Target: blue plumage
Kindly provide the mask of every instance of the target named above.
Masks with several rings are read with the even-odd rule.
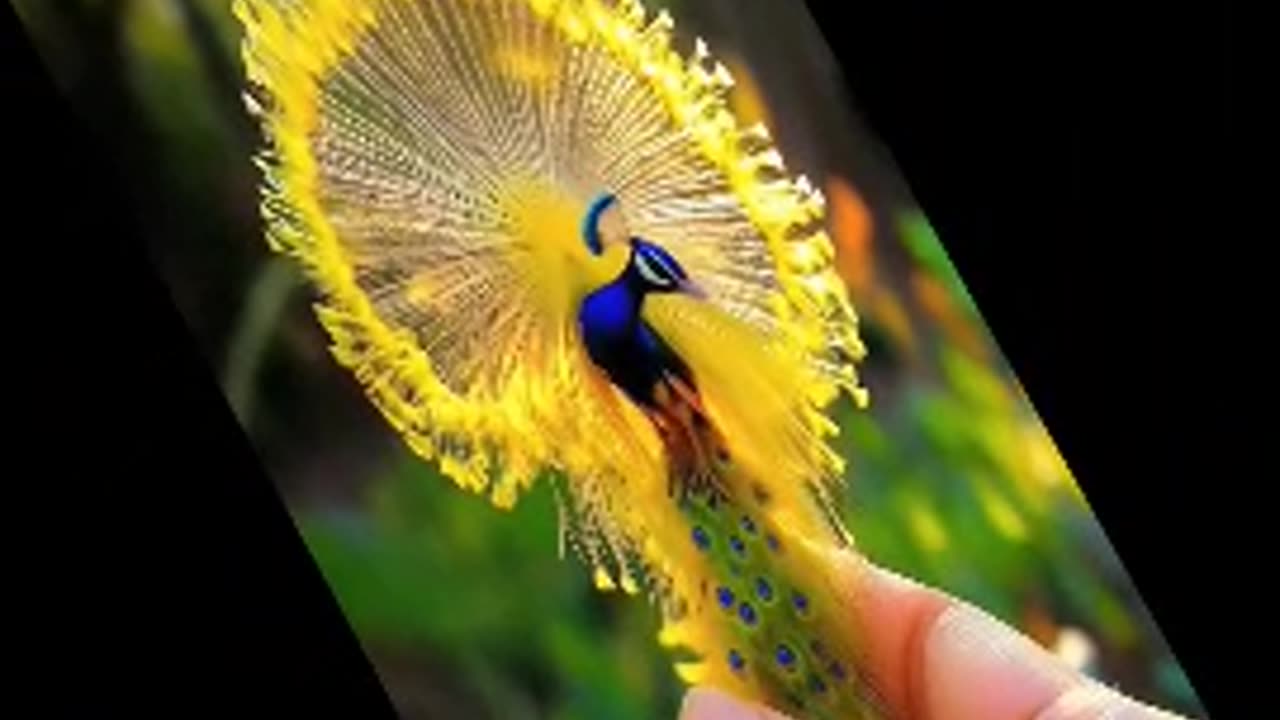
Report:
[[[653,409],[656,405],[655,392],[660,385],[674,376],[692,388],[692,378],[687,366],[670,347],[640,316],[644,299],[648,294],[680,292],[697,296],[701,293],[675,258],[660,246],[640,238],[631,238],[628,262],[616,279],[592,292],[582,301],[578,316],[579,326],[589,357],[631,400],[642,407]],[[611,195],[603,195],[590,206],[583,227],[584,240],[595,254],[601,250],[598,224],[603,214],[614,202]]]

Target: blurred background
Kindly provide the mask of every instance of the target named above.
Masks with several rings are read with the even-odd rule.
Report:
[[[350,378],[330,359],[304,284],[289,265],[267,253],[256,210],[256,171],[248,160],[260,141],[240,102],[239,30],[225,0],[13,0],[52,76],[121,165],[160,271],[340,603],[404,718],[674,718],[682,691],[655,640],[657,614],[642,601],[595,592],[582,565],[557,555],[556,514],[549,487],[538,488],[508,514],[461,492],[407,452]],[[705,38],[738,80],[732,101],[743,122],[763,121],[774,133],[792,171],[823,182],[841,271],[863,320],[870,356],[863,372],[873,398],[869,413],[838,407],[841,452],[851,460],[844,512],[864,551],[878,562],[978,604],[1024,631],[1080,669],[1145,700],[1200,718],[1206,714],[1138,597],[1058,452],[1017,384],[887,152],[864,132],[834,62],[809,16],[795,4],[764,0],[649,0],[672,11],[687,48],[694,34]],[[850,43],[862,32],[910,32],[910,28],[849,29]]]

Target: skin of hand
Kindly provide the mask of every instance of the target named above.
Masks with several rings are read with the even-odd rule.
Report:
[[[870,564],[851,553],[837,552],[831,558],[842,588],[857,588],[857,597],[849,597],[864,631],[868,671],[892,719],[904,720],[1187,720],[1179,716],[1146,706],[1072,670],[1033,641],[975,607]],[[788,716],[763,707],[747,704],[711,688],[693,688],[685,697],[679,720],[791,720]]]

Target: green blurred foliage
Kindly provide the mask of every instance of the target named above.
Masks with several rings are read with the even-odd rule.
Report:
[[[546,481],[505,514],[461,491],[399,446],[349,378],[333,367],[296,274],[266,252],[256,217],[250,156],[257,141],[239,99],[237,29],[224,0],[17,0],[16,8],[61,84],[114,146],[130,177],[176,301],[224,378],[229,399],[271,468],[321,569],[405,717],[602,718],[673,718],[682,692],[656,639],[656,610],[638,599],[596,592],[578,561],[560,556],[553,486]],[[1204,714],[1038,419],[982,329],[980,316],[926,218],[903,197],[868,197],[882,219],[875,251],[883,291],[911,310],[911,331],[925,340],[919,364],[890,339],[902,335],[874,311],[862,313],[866,335],[877,338],[870,412],[840,406],[838,448],[850,461],[845,514],[861,547],[876,561],[968,599],[1052,645],[1063,626],[1081,629],[1099,649],[1090,671],[1140,697],[1191,714]],[[945,327],[911,300],[911,272],[934,277],[991,351],[978,354],[953,342]],[[830,127],[821,107],[772,107],[781,122]],[[712,19],[717,0],[660,3]],[[753,47],[732,47],[731,31],[715,33],[750,64]]]
[[[424,464],[406,454],[372,484],[362,510],[320,510],[304,513],[298,520],[303,533],[356,630],[374,654],[383,649],[447,658],[450,665],[468,670],[460,681],[489,717],[529,716],[564,718],[648,718],[674,715],[677,691],[667,658],[654,650],[658,619],[652,608],[625,596],[598,593],[579,564],[563,560],[557,547],[558,521],[550,482],[543,482],[513,510],[501,516],[481,500],[459,491]]]
[[[935,325],[920,323],[933,342],[928,371],[918,373],[890,403],[862,413],[847,405],[838,410],[843,432],[837,444],[850,463],[847,519],[863,551],[879,562],[977,604],[1004,620],[1052,643],[1052,631],[1070,627],[1081,629],[1098,647],[1100,660],[1083,668],[1138,695],[1190,714],[1202,714],[1195,693],[1155,627],[1051,439],[992,343],[977,311],[925,216],[910,208],[898,213],[898,239],[907,250],[915,269],[939,280],[991,350],[981,360],[956,345]],[[875,333],[876,316],[863,318]]]
[[[980,316],[976,306],[951,262],[949,257],[928,220],[921,211],[899,213],[898,220],[898,234],[912,258],[928,272],[943,282],[953,298],[959,302],[971,319],[977,320]]]

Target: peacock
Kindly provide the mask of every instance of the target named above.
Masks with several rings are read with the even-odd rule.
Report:
[[[888,716],[865,670],[855,587],[833,584],[826,570],[831,552],[855,547],[833,504],[844,478],[844,461],[828,444],[838,429],[826,414],[835,401],[869,402],[856,370],[865,353],[855,312],[835,271],[822,196],[803,176],[792,176],[765,126],[741,126],[725,101],[733,79],[700,39],[686,56],[676,50],[670,14],[649,12],[638,0],[235,0],[234,9],[244,31],[245,100],[263,130],[261,208],[269,245],[296,260],[316,291],[315,309],[338,363],[347,368],[408,446],[460,486],[508,509],[539,479],[556,486],[563,544],[583,559],[599,589],[647,596],[662,616],[659,642],[681,656],[673,665],[683,681],[713,686],[805,718],[873,719]]]

